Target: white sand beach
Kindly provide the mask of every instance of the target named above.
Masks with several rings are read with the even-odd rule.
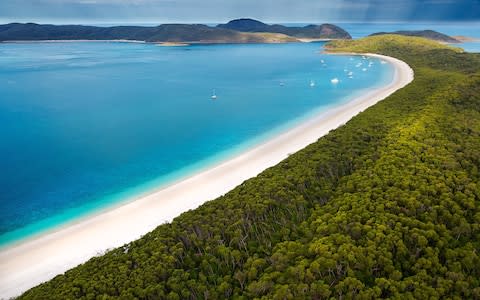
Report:
[[[52,278],[110,248],[117,247],[136,239],[163,223],[168,222],[183,212],[193,209],[206,202],[226,193],[244,181],[255,176],[267,168],[275,165],[293,153],[316,141],[331,130],[343,125],[354,116],[413,81],[413,71],[405,62],[389,57],[371,54],[362,54],[382,59],[396,66],[394,80],[387,86],[372,90],[342,105],[307,120],[298,126],[280,134],[270,140],[212,168],[197,174],[168,187],[156,191],[116,208],[87,218],[7,248],[0,250],[0,297],[7,298],[19,295],[26,290]]]

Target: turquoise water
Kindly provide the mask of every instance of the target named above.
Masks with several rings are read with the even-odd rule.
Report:
[[[392,67],[373,58],[371,68],[361,57],[329,56],[320,54],[322,44],[256,45],[202,45],[183,47],[160,47],[148,44],[94,42],[90,43],[48,43],[0,44],[0,166],[0,244],[5,245],[86,215],[132,199],[137,196],[185,177],[213,165],[263,141],[314,114],[345,101],[354,94],[371,87],[385,85],[392,79]],[[210,98],[214,88],[218,97],[215,101]],[[332,77],[341,80],[337,85],[331,83]],[[346,70],[354,72],[352,79],[348,78]]]

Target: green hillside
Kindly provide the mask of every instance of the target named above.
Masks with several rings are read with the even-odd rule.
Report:
[[[244,32],[262,32],[279,33],[298,38],[315,39],[351,39],[350,34],[341,28],[333,24],[309,25],[302,27],[285,26],[277,24],[271,25],[252,19],[245,18],[243,19],[238,19],[232,20],[225,24],[220,24],[215,27]]]
[[[277,25],[271,26],[255,20],[247,21],[243,20],[234,20],[226,24],[213,27],[201,24],[164,24],[152,27],[142,26],[120,26],[106,27],[75,25],[57,25],[26,23],[13,23],[0,25],[0,41],[72,40],[132,40],[149,42],[198,43],[283,43],[300,42],[299,38],[322,38],[326,39],[335,38],[351,38],[349,34],[341,28],[332,24],[311,25],[300,28]],[[263,24],[261,30],[245,30],[250,22],[257,24]]]
[[[330,44],[329,51],[358,52],[374,52],[396,57],[408,63],[416,71],[413,82],[321,139],[256,177],[245,182],[226,195],[181,215],[170,224],[163,225],[138,240],[90,261],[25,293],[20,299],[225,299],[324,299],[328,298],[357,299],[389,298],[408,299],[480,299],[480,55],[464,53],[457,49],[419,38],[384,35],[353,41],[337,41]]]
[[[371,34],[371,36],[380,35],[390,34],[399,35],[410,36],[421,37],[445,43],[460,43],[460,41],[456,39],[455,38],[439,32],[432,30],[403,30],[405,31],[384,32],[379,32]]]

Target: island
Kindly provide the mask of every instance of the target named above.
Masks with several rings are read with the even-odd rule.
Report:
[[[309,25],[302,27],[289,27],[277,24],[269,25],[254,19],[236,19],[224,24],[216,25],[219,28],[229,29],[244,32],[266,32],[283,34],[305,40],[320,40],[343,39],[351,39],[350,34],[341,28],[333,24]]]
[[[422,38],[396,35],[379,35],[357,40],[337,40],[328,44],[327,51],[338,54],[347,53],[368,56],[370,52],[384,55],[384,59],[406,62],[416,76],[409,84],[372,106],[357,110],[362,112],[303,149],[284,158],[275,166],[246,181],[229,192],[177,217],[170,223],[162,225],[139,239],[114,249],[24,293],[19,299],[199,299],[254,299],[320,299],[345,297],[372,299],[380,298],[431,299],[446,298],[471,299],[479,298],[480,258],[478,254],[480,236],[479,175],[480,147],[480,55],[467,53],[460,49]],[[36,272],[30,265],[16,273]],[[31,260],[45,260],[54,254],[45,253],[49,257],[33,256]],[[17,276],[14,269],[8,276]]]
[[[0,41],[15,41],[78,40],[88,41],[93,40],[116,41],[138,41],[156,43],[180,44],[205,43],[282,43],[301,42],[303,38],[310,39],[333,39],[350,38],[349,34],[339,27],[328,24],[318,26],[312,25],[301,28],[289,28],[278,25],[265,25],[265,30],[250,31],[238,30],[231,26],[221,26],[213,27],[201,24],[165,24],[154,27],[134,26],[125,26],[103,27],[76,25],[46,25],[31,23],[13,23],[0,26]],[[237,25],[237,20],[232,22]]]

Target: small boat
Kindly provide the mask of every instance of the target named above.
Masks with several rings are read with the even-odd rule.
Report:
[[[351,76],[353,75],[353,72],[351,71],[346,75]]]
[[[381,60],[381,64],[386,64],[387,62],[383,60]]]
[[[213,100],[217,99],[217,97],[215,89],[214,88],[212,94],[211,99]]]
[[[365,68],[363,68],[362,71],[364,71],[364,72],[368,70]]]
[[[315,83],[312,79],[310,82],[310,87],[314,87],[315,85]]]
[[[279,85],[283,87],[284,85],[285,87],[285,83],[284,82],[280,82],[280,84]]]
[[[332,80],[331,78],[331,83],[334,84],[338,84],[339,83],[339,79],[337,78],[333,78]]]

